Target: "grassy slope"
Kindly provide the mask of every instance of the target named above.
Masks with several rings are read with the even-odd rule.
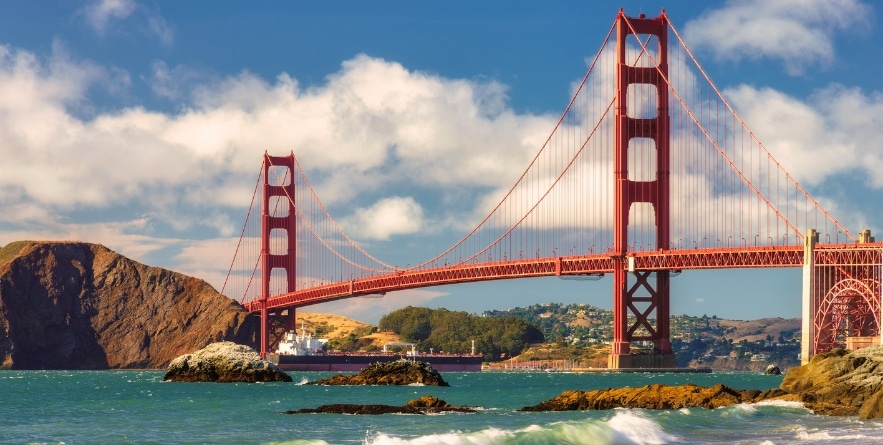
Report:
[[[0,249],[0,266],[4,265],[8,263],[18,256],[24,248],[34,243],[33,241],[17,241],[8,244]]]
[[[388,332],[377,332],[371,333],[375,326],[339,315],[303,312],[297,312],[297,321],[298,329],[301,329],[301,322],[305,323],[308,332],[315,332],[318,337],[325,338],[332,340],[342,340],[354,334],[357,338],[370,339],[370,344],[374,345],[381,348],[385,343],[402,341],[398,335]]]

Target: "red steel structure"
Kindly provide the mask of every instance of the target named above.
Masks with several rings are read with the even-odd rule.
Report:
[[[261,218],[253,218],[250,210],[223,291],[262,316],[261,354],[266,354],[274,346],[282,329],[293,328],[295,308],[335,300],[431,286],[492,280],[537,277],[590,278],[612,273],[615,321],[609,367],[668,367],[674,365],[669,335],[670,279],[673,274],[696,269],[804,267],[804,357],[844,344],[851,337],[879,336],[882,244],[875,243],[868,232],[856,238],[809,195],[746,126],[701,67],[666,16],[630,18],[621,11],[563,114],[513,186],[472,230],[450,248],[419,264],[396,268],[373,257],[347,235],[319,199],[294,155],[264,157],[251,208],[261,190]],[[631,349],[635,344],[652,346],[652,353],[636,355]]]
[[[288,308],[285,318],[281,317],[284,330],[271,329],[268,300],[271,294],[271,275],[273,271],[284,272],[285,288],[287,293],[295,290],[296,268],[296,238],[297,220],[295,216],[295,204],[291,197],[295,196],[294,191],[295,182],[293,181],[294,157],[272,157],[265,154],[262,176],[269,179],[271,169],[275,169],[274,174],[281,179],[275,183],[265,180],[262,185],[260,269],[261,273],[261,286],[259,302],[261,317],[261,356],[266,357],[266,345],[271,343],[269,336],[275,333],[272,343],[277,345],[284,332],[295,328],[295,307]],[[270,241],[274,231],[282,232],[281,238],[285,240],[284,251],[271,252]]]
[[[642,15],[636,19],[629,19],[622,12],[616,18],[616,84],[614,130],[614,182],[614,238],[613,253],[617,261],[613,261],[614,299],[614,331],[609,368],[633,367],[630,346],[631,341],[648,340],[654,342],[653,363],[641,363],[650,367],[668,368],[675,367],[669,334],[670,290],[669,271],[634,271],[635,283],[630,286],[628,282],[627,257],[629,245],[628,228],[630,212],[634,203],[650,203],[655,215],[656,249],[669,245],[669,167],[670,161],[669,140],[668,89],[666,83],[668,76],[668,21],[665,13],[654,19],[647,19]],[[655,169],[651,180],[632,180],[629,176],[629,143],[637,138],[648,138],[655,147]],[[633,85],[651,85],[656,93],[656,114],[651,117],[633,117],[629,115],[629,88]],[[656,57],[646,66],[637,66],[626,53],[628,35],[646,35],[657,38]],[[651,274],[655,276],[655,283],[651,283]],[[629,315],[634,315],[633,322],[629,322]],[[643,52],[638,60],[645,58]],[[651,322],[655,318],[655,327]]]

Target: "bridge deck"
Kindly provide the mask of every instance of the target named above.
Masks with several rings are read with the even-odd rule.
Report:
[[[619,258],[606,254],[513,260],[475,264],[464,264],[419,270],[401,270],[385,275],[339,282],[312,287],[270,297],[267,302],[269,310],[275,308],[304,306],[346,298],[417,288],[451,284],[506,279],[550,276],[577,277],[612,273],[614,264]],[[634,259],[634,270],[677,270],[698,269],[800,267],[803,263],[803,248],[794,246],[747,248],[743,247],[684,250],[670,250],[631,253],[627,256]],[[260,308],[258,300],[244,304],[249,311],[256,311]],[[816,246],[819,250],[825,246]]]

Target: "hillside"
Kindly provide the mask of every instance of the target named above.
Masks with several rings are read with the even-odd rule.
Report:
[[[383,345],[387,343],[404,341],[400,336],[391,332],[378,332],[375,326],[338,315],[296,311],[297,328],[305,327],[308,332],[314,333],[317,337],[330,339],[330,349],[353,351],[358,350],[371,350],[382,349]]]
[[[119,368],[163,368],[176,356],[195,351],[213,341],[227,340],[255,347],[260,322],[257,316],[248,314],[239,304],[222,295],[202,280],[160,268],[147,266],[124,257],[100,245],[74,242],[39,242],[21,241],[0,248],[0,369],[96,369]]]
[[[676,315],[671,318],[671,339],[678,366],[706,366],[718,369],[738,369],[755,370],[762,369],[769,363],[775,363],[781,367],[789,367],[799,364],[801,319],[766,318],[748,321],[721,319],[717,317]],[[601,366],[606,363],[607,344],[612,338],[613,312],[585,304],[570,304],[546,303],[500,311],[486,311],[484,315],[490,317],[517,316],[539,327],[551,345],[533,347],[521,355],[520,360],[571,360],[583,363],[587,366]]]
[[[673,348],[679,366],[710,367],[720,370],[762,370],[772,362],[786,369],[798,364],[799,340],[801,325],[799,319],[766,318],[748,321],[678,315],[671,319]],[[517,364],[521,366],[554,367],[558,366],[605,367],[609,350],[609,341],[612,337],[612,312],[589,305],[567,305],[548,303],[500,311],[486,311],[482,317],[518,317],[539,328],[546,338],[546,343],[532,343],[515,357],[504,357],[495,367]],[[389,341],[402,341],[402,337],[388,332],[377,332],[374,326],[341,316],[298,312],[298,319],[305,319],[309,330],[313,325],[320,336],[331,339],[335,350],[366,350],[379,347]],[[408,331],[422,331],[428,340],[431,335],[426,329],[415,326]],[[416,339],[425,351],[430,343]],[[487,352],[480,349],[480,336],[475,335],[475,339],[480,352]],[[414,311],[419,308],[406,308],[400,311]],[[410,321],[419,319],[411,314]]]

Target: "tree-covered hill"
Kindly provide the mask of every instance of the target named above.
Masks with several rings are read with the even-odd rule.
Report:
[[[466,353],[470,351],[474,340],[476,352],[483,354],[486,361],[495,361],[518,355],[531,343],[539,343],[544,341],[543,335],[537,327],[521,318],[513,316],[481,317],[461,311],[451,311],[444,309],[433,309],[409,306],[389,313],[380,319],[379,330],[395,332],[406,341],[416,343],[419,350],[427,351],[457,353]]]
[[[799,364],[799,360],[801,323],[799,319],[767,318],[749,321],[719,319],[716,315],[702,316],[673,315],[670,322],[672,345],[678,366],[696,365],[701,366],[727,367],[732,365],[733,369],[742,369],[747,362],[773,362],[783,365]],[[613,312],[586,304],[570,304],[546,303],[504,310],[485,311],[483,317],[517,317],[539,328],[548,342],[564,346],[579,347],[606,344],[612,339]]]
[[[442,309],[408,307],[392,312],[380,319],[379,330],[397,334],[405,341],[416,343],[419,351],[468,353],[474,340],[476,352],[483,354],[489,363],[520,356],[518,360],[567,360],[592,366],[605,366],[612,336],[613,316],[611,311],[586,304],[545,303],[505,310],[487,311],[480,315]],[[762,368],[771,362],[787,368],[799,364],[800,336],[800,319],[769,318],[747,321],[722,319],[715,316],[673,315],[670,322],[672,346],[678,366],[705,366],[717,369],[749,369]],[[632,344],[633,349],[652,348],[652,344]]]

